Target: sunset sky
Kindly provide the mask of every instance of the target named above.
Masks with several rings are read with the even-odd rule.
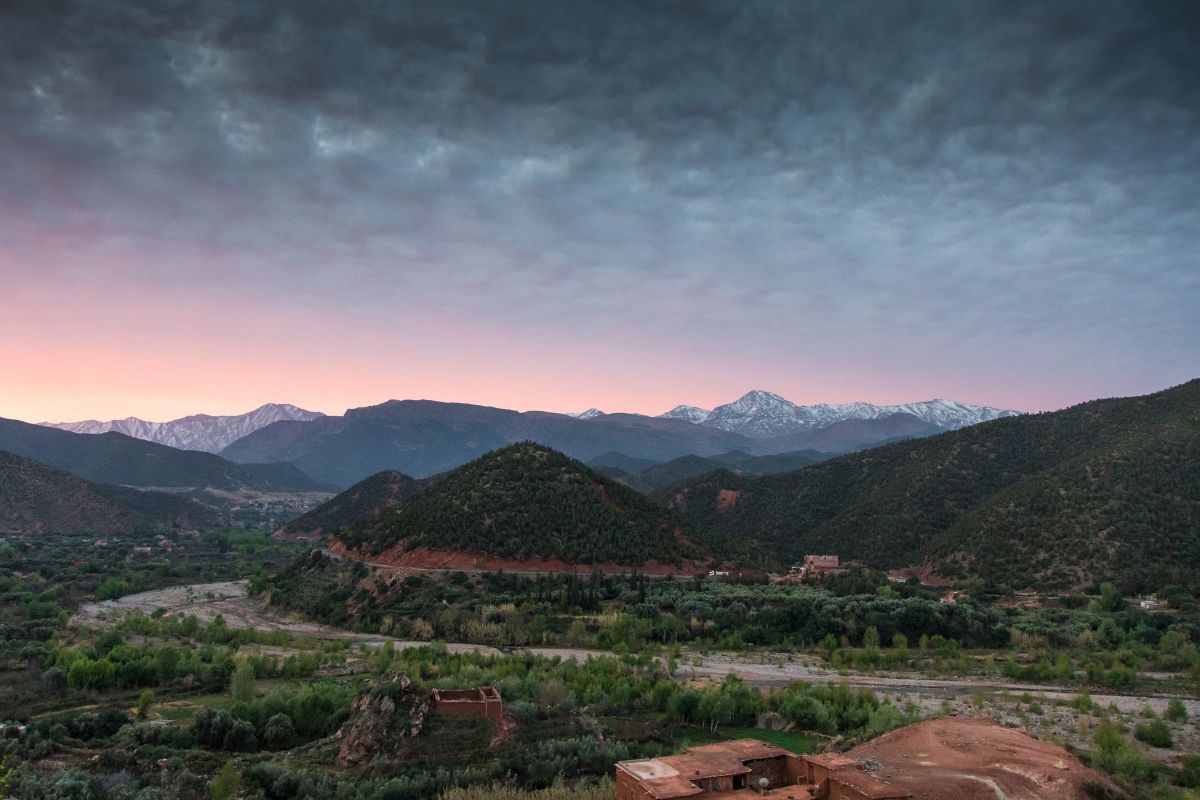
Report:
[[[759,387],[801,402],[956,400],[1027,410],[1052,409],[1094,397],[1145,393],[1200,376],[1200,9],[1195,2],[757,2],[753,0],[476,2],[107,2],[6,0],[0,13],[0,415],[33,421],[242,412],[272,400],[332,413],[393,398],[432,398],[527,409],[661,412],[680,402],[712,406]]]

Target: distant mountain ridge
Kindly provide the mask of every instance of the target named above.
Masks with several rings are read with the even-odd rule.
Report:
[[[694,406],[680,405],[663,414],[659,418],[673,418],[741,434],[754,438],[767,438],[804,432],[851,420],[874,420],[901,414],[909,415],[939,430],[953,430],[995,419],[1017,415],[1022,412],[939,399],[913,403],[883,406],[862,402],[835,404],[798,405],[772,392],[752,390],[733,402],[716,407],[710,411]]]
[[[832,458],[833,454],[811,450],[802,450],[769,455],[757,456],[741,451],[735,451],[708,457],[689,455],[661,463],[628,458],[618,453],[607,453],[589,462],[590,467],[614,480],[644,493],[655,492],[673,484],[685,481],[714,471],[725,470],[744,475],[767,475],[793,471]]]
[[[221,455],[238,463],[289,462],[318,480],[340,487],[350,486],[379,471],[394,470],[419,479],[450,470],[496,449],[521,441],[534,441],[585,462],[612,451],[630,458],[663,462],[689,455],[708,457],[738,449],[757,456],[804,450],[846,452],[894,440],[932,435],[972,421],[1017,413],[942,401],[902,406],[923,415],[868,404],[840,407],[827,406],[823,417],[769,393],[751,392],[736,403],[704,413],[705,424],[692,422],[695,413],[678,409],[659,417],[622,413],[605,413],[593,408],[573,415],[532,410],[524,412],[479,405],[422,400],[392,400],[376,405],[350,409],[341,417],[325,416],[309,421],[279,421],[253,432],[221,451]]]
[[[603,414],[586,419],[542,411],[523,412],[477,405],[421,400],[393,400],[377,405],[348,410],[343,417],[326,416],[309,422],[280,421],[248,435],[222,451],[222,456],[239,463],[287,461],[320,481],[346,487],[382,470],[395,470],[419,479],[450,470],[492,451],[520,441],[534,441],[583,461],[613,450],[637,458],[663,461],[689,454],[710,455],[752,447],[754,442],[738,434],[670,419],[661,419],[633,414]]]
[[[290,404],[267,403],[245,414],[224,416],[218,415],[196,414],[165,422],[152,422],[135,417],[104,421],[91,420],[53,423],[45,422],[39,424],[75,433],[96,434],[114,432],[180,449],[218,453],[238,439],[272,423],[283,420],[308,421],[325,415],[321,413],[309,411]]]
[[[44,426],[0,418],[0,449],[67,471],[87,480],[107,484],[147,487],[203,487],[225,490],[249,488],[265,491],[319,491],[329,488],[304,474],[291,463],[267,463],[237,464],[211,453],[178,449],[114,432],[91,435],[79,434]]]

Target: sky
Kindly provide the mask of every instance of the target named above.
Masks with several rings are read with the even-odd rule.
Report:
[[[1024,410],[1054,409],[1091,398],[1146,393],[1200,376],[1200,11],[1195,2],[761,2],[754,0],[419,2],[9,0],[0,5],[0,415],[34,421],[243,412],[269,401],[333,413],[394,398],[431,398],[523,409],[661,412],[681,402],[711,407],[757,387],[799,402],[905,402],[939,397]]]

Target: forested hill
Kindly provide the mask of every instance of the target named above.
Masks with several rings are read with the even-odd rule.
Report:
[[[555,558],[574,563],[611,563],[634,566],[650,561],[675,564],[688,560],[722,559],[735,555],[718,546],[665,509],[631,489],[614,482],[565,455],[534,443],[521,443],[500,449],[440,477],[433,486],[390,508],[376,520],[367,520],[339,537],[346,544],[376,554],[402,541],[406,551],[418,548],[476,553],[508,559]]]
[[[1150,396],[1094,401],[1057,412],[1007,418],[916,441],[909,441],[844,456],[788,474],[746,478],[727,473],[704,476],[660,498],[696,525],[719,534],[752,538],[786,563],[813,552],[831,552],[883,568],[930,565],[945,576],[977,576],[995,585],[1057,587],[1116,579],[1131,591],[1200,577],[1200,379]]]
[[[113,432],[94,434],[74,433],[49,427],[0,418],[0,448],[72,473],[87,480],[108,484],[155,487],[207,487],[226,490],[252,488],[267,491],[312,491],[330,488],[313,480],[289,463],[258,463],[236,464],[211,453],[178,449]]]
[[[283,526],[276,534],[281,537],[314,537],[335,534],[356,524],[378,518],[386,509],[420,491],[424,483],[400,472],[385,470],[366,478],[317,507]]]
[[[96,484],[30,459],[0,450],[0,530],[30,534],[45,533],[122,534],[136,531],[176,528],[205,528],[222,526],[223,522],[215,512],[185,498],[165,493]]]

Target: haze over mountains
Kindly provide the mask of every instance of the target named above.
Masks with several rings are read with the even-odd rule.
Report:
[[[102,421],[92,420],[40,424],[76,433],[95,434],[114,432],[180,449],[218,453],[238,439],[269,424],[282,420],[312,420],[324,415],[319,412],[308,411],[289,404],[267,403],[245,414],[228,416],[196,414],[165,422],[153,422],[134,417],[117,420]]]

